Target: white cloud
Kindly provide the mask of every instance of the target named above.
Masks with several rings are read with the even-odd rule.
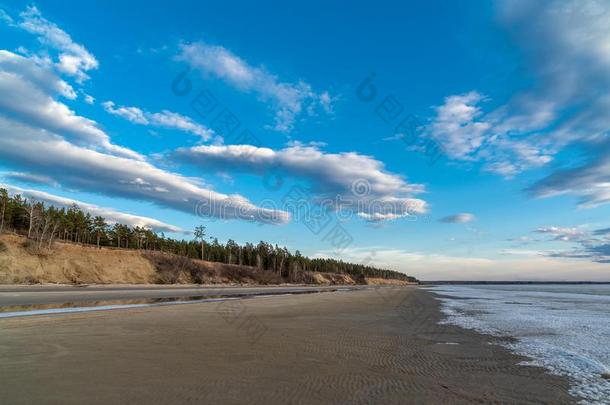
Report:
[[[504,0],[497,3],[501,22],[519,47],[529,72],[535,78],[532,88],[517,92],[508,100],[492,111],[486,112],[481,108],[482,97],[476,91],[447,97],[444,104],[436,109],[437,114],[428,128],[428,133],[440,142],[449,157],[458,160],[483,162],[483,169],[507,177],[512,177],[524,171],[548,164],[561,149],[575,142],[588,142],[601,139],[610,128],[610,119],[607,114],[610,99],[607,95],[610,90],[610,4],[596,0],[566,1],[524,2],[516,0]],[[591,184],[582,184],[581,189],[589,188]]]
[[[447,97],[443,105],[436,107],[436,117],[430,126],[429,130],[432,137],[443,145],[450,158],[459,159],[471,159],[470,155],[474,152],[483,144],[485,137],[485,132],[489,129],[490,124],[486,122],[477,120],[483,113],[477,104],[485,99],[482,95],[474,91],[469,93]]]
[[[0,188],[5,188],[10,194],[19,194],[27,198],[46,203],[59,208],[67,208],[76,205],[93,216],[102,216],[110,223],[120,223],[134,227],[137,226],[151,229],[157,232],[184,232],[181,228],[160,221],[152,218],[134,215],[122,212],[109,208],[100,207],[96,205],[35,190],[21,188],[5,184],[0,184]]]
[[[547,252],[534,250],[520,249],[504,249],[500,251],[500,254],[504,255],[517,256],[543,256],[547,255]]]
[[[27,125],[34,125],[52,133],[56,133],[80,145],[94,146],[114,154],[142,160],[144,158],[135,151],[112,144],[108,135],[98,127],[96,122],[78,115],[67,106],[54,98],[60,96],[68,98],[75,98],[76,94],[71,87],[46,67],[38,64],[34,58],[28,58],[0,49],[0,115],[15,121],[22,122]]]
[[[0,9],[0,21],[1,21],[10,26],[11,26],[15,23],[14,22],[13,18],[4,11],[5,10]]]
[[[436,115],[426,130],[427,134],[435,139],[442,147],[443,152],[451,159],[466,161],[485,161],[484,170],[492,172],[510,178],[525,170],[545,165],[551,161],[550,152],[542,149],[535,141],[526,138],[512,139],[511,134],[519,132],[517,128],[517,119],[508,118],[503,122],[498,111],[485,115],[479,104],[486,98],[477,92],[473,91],[468,93],[446,97],[444,104],[435,107]]]
[[[568,250],[545,252],[545,256],[556,258],[573,259],[586,260],[601,263],[610,263],[610,228],[605,228],[593,230],[588,230],[585,226],[575,227],[563,227],[552,226],[548,227],[540,227],[533,232],[550,235],[556,241],[569,242],[577,245]]]
[[[115,108],[115,103],[111,101],[107,101],[102,103],[102,105],[107,112],[112,114],[123,118],[131,122],[144,125],[148,125],[149,123],[148,119],[145,117],[145,113],[139,108],[135,107],[121,107]]]
[[[44,175],[39,175],[30,173],[22,172],[3,172],[5,173],[0,173],[0,177],[9,180],[17,181],[26,183],[30,183],[43,185],[47,185],[56,187],[60,185],[56,181],[49,177]]]
[[[23,29],[37,36],[39,40],[43,45],[51,47],[59,51],[59,60],[55,66],[63,73],[76,77],[77,81],[81,82],[89,78],[86,72],[98,68],[99,64],[97,60],[84,46],[74,42],[70,36],[55,24],[44,18],[38,9],[34,6],[29,6],[20,14],[21,20],[18,25]]]
[[[94,104],[95,100],[95,98],[90,95],[86,94],[84,94],[84,101],[88,104],[90,105]]]
[[[48,176],[60,184],[79,190],[149,202],[188,213],[227,219],[238,219],[275,224],[288,222],[290,218],[287,212],[257,207],[241,195],[227,195],[199,186],[196,182],[177,174],[160,169],[145,161],[111,155],[72,144],[59,136],[42,129],[5,119],[0,116],[0,159],[14,167],[21,168],[34,174]]]
[[[213,131],[195,122],[190,118],[171,111],[165,110],[155,113],[146,112],[137,107],[127,107],[123,106],[115,107],[114,101],[106,101],[101,104],[108,113],[121,117],[133,123],[143,125],[150,125],[163,128],[174,129],[194,134],[199,136],[204,140],[209,140],[213,134]]]
[[[34,85],[45,93],[64,97],[71,100],[75,99],[77,95],[72,86],[61,79],[40,59],[35,57],[25,57],[6,50],[0,50],[0,71],[7,74],[11,74],[18,77],[20,81],[27,81]]]
[[[379,222],[399,219],[410,216],[415,214],[416,210],[412,208],[408,208],[404,213],[400,213],[388,212],[389,213],[375,212],[371,213],[365,212],[357,212],[357,216],[367,221],[372,222]],[[427,212],[423,209],[418,212],[419,213]],[[424,205],[423,203],[419,205]]]
[[[151,120],[154,125],[167,128],[173,128],[198,135],[207,141],[213,134],[211,130],[206,128],[201,125],[196,123],[191,119],[180,114],[164,110],[160,112],[151,114]]]
[[[469,213],[461,213],[449,216],[440,219],[441,222],[448,223],[466,223],[471,222],[475,220],[475,216],[473,214]]]
[[[290,217],[286,212],[258,207],[239,195],[225,195],[200,186],[195,182],[177,174],[159,169],[147,162],[143,156],[129,149],[112,144],[107,134],[93,121],[77,114],[55,98],[60,97],[76,98],[74,90],[54,74],[46,60],[35,57],[25,57],[6,51],[0,51],[0,148],[0,160],[27,173],[31,181],[34,176],[43,176],[53,182],[80,190],[146,201],[190,213],[228,219],[241,219],[266,223],[286,223]],[[151,120],[167,126],[176,126],[189,129],[190,122],[170,113],[164,112],[151,115]]]
[[[221,46],[214,46],[199,42],[198,43],[186,44],[181,45],[181,52],[176,59],[187,62],[193,68],[198,70],[204,74],[217,77],[238,89],[245,92],[253,92],[259,96],[261,100],[272,103],[276,111],[273,129],[283,132],[291,132],[297,118],[304,113],[312,115],[318,107],[327,112],[331,112],[333,99],[328,92],[316,93],[309,84],[302,81],[295,83],[282,81],[262,67],[254,67],[227,49]]]
[[[266,171],[272,170],[281,176],[296,177],[308,180],[312,185],[316,198],[331,208],[353,211],[362,218],[371,221],[377,221],[427,213],[427,202],[411,196],[423,192],[424,186],[417,184],[410,184],[401,176],[387,171],[383,163],[371,157],[353,152],[337,153],[329,153],[322,151],[317,145],[304,145],[295,143],[285,148],[277,150],[249,145],[223,145],[201,146],[179,149],[174,154],[174,158],[205,168],[213,168],[221,170],[242,170],[262,174]]]
[[[569,169],[558,170],[537,182],[528,189],[531,194],[537,197],[550,197],[567,194],[572,194],[580,197],[579,205],[583,208],[591,208],[610,203],[610,145],[606,143],[598,146],[591,154],[598,155],[588,162],[578,167]]]
[[[549,234],[553,236],[555,240],[564,241],[578,241],[582,239],[587,236],[587,233],[580,229],[576,228],[571,228],[551,226],[552,227],[541,227],[535,230],[536,233]]]

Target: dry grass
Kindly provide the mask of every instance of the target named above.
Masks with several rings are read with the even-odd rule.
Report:
[[[31,243],[26,243],[26,238],[21,236],[9,234],[2,234],[0,240],[6,249],[0,253],[0,283],[56,283],[89,284],[131,283],[136,284],[153,282],[155,275],[155,271],[152,265],[137,251],[105,249],[100,249],[59,242],[54,244],[53,250],[38,251],[37,246]]]
[[[364,280],[343,274],[308,272],[291,273],[289,278],[283,279],[276,273],[247,266],[233,265],[189,259],[181,256],[156,252],[106,248],[98,249],[93,246],[84,246],[68,243],[56,242],[51,250],[45,248],[39,249],[37,244],[22,236],[4,233],[0,238],[0,283],[30,284],[45,283],[92,284],[144,284],[148,283],[167,284],[237,284],[272,285],[288,283],[329,285],[378,284],[400,284],[405,282],[395,280],[373,279]]]
[[[185,257],[155,252],[145,252],[144,257],[151,262],[155,271],[155,282],[159,284],[167,284],[188,283],[192,282],[200,284],[205,283],[206,279],[210,277],[202,267],[198,265],[193,261]]]
[[[409,281],[392,279],[374,278],[367,278],[366,280],[366,284],[373,285],[414,285],[418,283],[407,282]]]
[[[152,264],[155,269],[157,283],[166,284],[182,283],[211,284],[237,283],[244,284],[281,284],[282,280],[279,276],[270,272],[259,270],[253,267],[207,262],[199,260],[194,260],[179,256],[158,252],[147,252],[143,254]]]
[[[36,241],[25,238],[22,244],[23,249],[31,255],[35,255],[41,258],[48,257],[52,252],[52,250],[46,248],[46,244],[41,245]]]

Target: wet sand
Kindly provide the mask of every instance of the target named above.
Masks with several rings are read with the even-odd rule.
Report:
[[[203,404],[306,404],[513,403],[574,403],[565,380],[547,374],[542,369],[516,365],[523,359],[490,342],[492,338],[451,326],[437,326],[440,315],[437,302],[430,293],[414,287],[285,296],[101,312],[17,318],[0,320],[0,403],[21,404],[41,403],[66,404]]]
[[[0,312],[4,306],[20,306],[70,303],[79,303],[89,301],[98,301],[121,300],[199,297],[236,296],[291,293],[301,293],[342,289],[364,289],[372,287],[364,286],[337,285],[331,286],[283,285],[277,286],[223,286],[179,285],[95,285],[83,287],[42,285],[0,285]]]

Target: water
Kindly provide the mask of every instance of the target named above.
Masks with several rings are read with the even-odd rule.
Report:
[[[237,300],[237,297],[218,297],[220,298],[195,296],[191,297],[136,299],[97,301],[71,302],[52,304],[42,304],[11,306],[0,306],[0,318],[8,318],[39,315],[43,315],[73,313],[127,309],[150,307],[161,306],[191,304],[210,302],[218,302],[230,300]]]
[[[216,302],[239,299],[248,299],[277,297],[328,292],[335,292],[352,291],[352,289],[342,288],[334,288],[322,290],[313,290],[282,292],[250,293],[241,293],[226,295],[211,295],[147,298],[123,299],[88,301],[67,302],[23,305],[0,305],[0,319],[27,316],[71,313],[101,311],[138,308],[173,305],[192,304],[210,302]]]
[[[567,377],[571,383],[571,393],[581,398],[583,404],[610,404],[610,381],[601,376],[605,373],[610,373],[610,285],[503,285],[457,286],[449,285],[430,288],[439,295],[443,305],[443,312],[448,316],[443,322],[494,335],[515,337],[516,341],[504,344],[514,352],[532,359],[523,364],[545,367],[555,374]]]

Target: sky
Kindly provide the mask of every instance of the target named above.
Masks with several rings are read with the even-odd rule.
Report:
[[[610,4],[601,1],[379,2],[277,4],[269,2],[173,2],[151,8],[150,2],[0,2],[0,184],[11,192],[58,206],[77,204],[94,215],[104,215],[109,221],[144,226],[177,238],[191,238],[194,226],[205,225],[210,236],[242,243],[263,240],[312,257],[329,257],[398,270],[425,280],[610,280],[610,68]]]

